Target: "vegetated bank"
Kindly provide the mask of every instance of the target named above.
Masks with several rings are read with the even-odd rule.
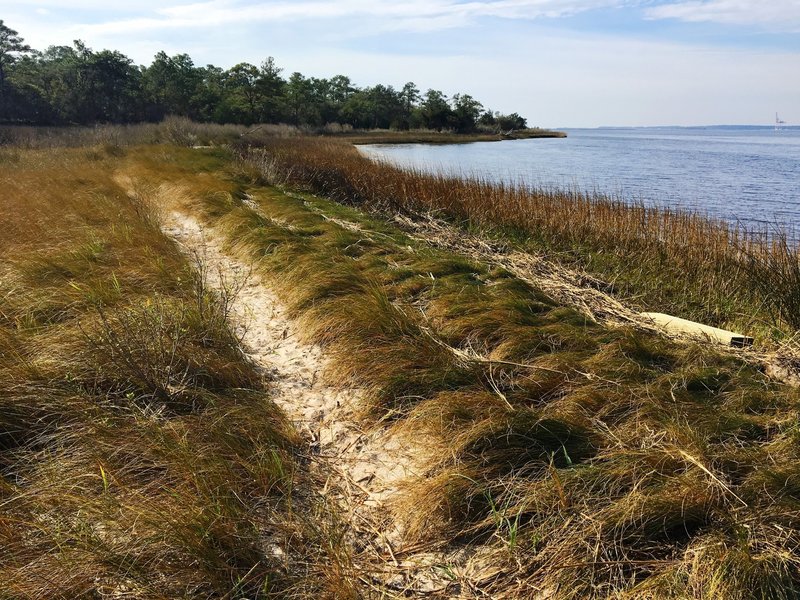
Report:
[[[302,439],[270,399],[270,384],[245,356],[228,319],[233,289],[219,293],[209,288],[201,264],[194,264],[160,231],[156,209],[148,200],[154,189],[140,186],[132,197],[116,180],[128,150],[118,145],[100,144],[82,148],[49,150],[0,147],[0,221],[0,523],[0,597],[5,599],[60,598],[259,598],[320,595],[333,582],[335,541],[322,535],[324,514],[308,520],[292,507],[301,504],[293,490],[305,476],[305,460],[298,453]],[[265,539],[295,539],[290,571],[285,557],[265,551]],[[219,160],[212,156],[183,156],[183,167],[197,172]],[[142,150],[156,161],[171,159],[165,145]]]
[[[396,518],[406,525],[406,543],[477,544],[484,550],[484,592],[494,597],[616,598],[703,598],[792,597],[800,591],[800,576],[795,550],[799,535],[793,461],[772,465],[796,444],[798,391],[769,382],[752,364],[702,345],[670,342],[650,332],[600,326],[572,308],[557,305],[533,285],[506,272],[415,242],[384,221],[307,194],[285,193],[248,187],[244,192],[258,209],[231,197],[206,198],[197,205],[210,221],[228,232],[230,243],[253,258],[316,339],[335,357],[333,375],[365,388],[365,422],[407,430],[440,458],[396,501]],[[263,153],[253,181],[299,182],[269,157],[280,153],[279,144]],[[318,160],[311,180],[346,185],[348,180],[335,180],[325,160]],[[296,176],[310,175],[296,154],[290,163]],[[375,203],[371,206],[397,210],[399,206]]]
[[[262,147],[242,148],[242,156],[288,186],[300,187],[367,210],[432,214],[521,250],[535,253],[597,277],[595,284],[643,309],[671,313],[717,326],[758,334],[762,340],[782,340],[792,336],[800,324],[800,255],[787,236],[777,232],[749,232],[703,215],[633,204],[600,194],[552,190],[532,190],[526,186],[420,173],[367,159],[356,150],[333,140],[300,138],[289,140],[264,139]]]
[[[400,131],[394,130],[368,130],[362,131],[354,130],[335,133],[324,131],[322,135],[346,141],[354,145],[367,144],[457,144],[479,142],[489,142],[522,139],[557,138],[563,138],[568,135],[564,132],[538,128],[525,128],[503,132],[455,133],[451,131],[419,130]]]
[[[414,547],[469,549],[476,588],[460,587],[463,564],[442,564],[454,585],[435,592],[441,597],[485,595],[499,598],[794,598],[800,593],[798,390],[771,382],[754,365],[704,345],[674,342],[637,328],[607,327],[556,301],[506,270],[438,249],[412,238],[376,213],[433,211],[516,243],[532,243],[534,229],[510,228],[499,192],[509,189],[445,178],[423,178],[362,160],[348,145],[320,140],[260,139],[261,148],[242,148],[239,163],[227,151],[170,146],[92,148],[77,163],[102,156],[98,172],[122,172],[144,190],[166,183],[194,189],[197,217],[227,236],[230,250],[250,258],[314,340],[322,344],[333,359],[326,377],[364,388],[364,426],[404,431],[437,458],[415,479],[410,480],[392,505],[394,518],[405,530],[404,544],[393,552],[400,563]],[[127,491],[108,475],[109,456],[121,461],[114,474],[130,473],[133,478],[154,474],[146,469],[125,471],[129,459],[91,437],[118,420],[88,422],[50,407],[23,423],[29,429],[53,423],[53,435],[15,436],[19,423],[3,423],[4,440],[20,438],[10,449],[2,447],[2,540],[13,551],[0,554],[0,568],[17,576],[68,551],[69,558],[106,556],[105,513],[83,509]],[[140,580],[175,566],[165,548],[184,522],[201,535],[198,547],[215,560],[227,548],[183,512],[173,513],[176,526],[159,532],[165,546],[94,561],[86,571],[137,574],[144,564],[153,570]],[[97,376],[77,378],[99,406],[122,407],[122,420],[135,431],[143,421],[125,421],[127,402],[153,401],[159,388],[134,387],[136,379],[123,369],[118,393]],[[0,315],[24,314],[37,295],[57,284],[55,299],[80,286],[85,270],[46,270],[25,289],[32,298],[3,295]],[[45,502],[35,485],[49,480],[44,475],[87,444],[97,453],[57,485],[69,486],[70,502]],[[203,393],[190,410],[195,421],[162,413],[157,425],[173,423],[188,444],[217,409],[203,402],[216,397]],[[68,238],[74,230],[96,235],[124,231],[119,223],[137,223],[135,210],[110,219],[92,219],[92,212],[78,226],[54,230]],[[26,330],[25,320],[3,318],[4,340],[54,334],[70,319],[45,319]],[[173,250],[132,238],[125,256],[140,270]],[[119,276],[96,250],[67,256],[90,257],[89,273],[111,290]],[[283,488],[244,496],[243,508],[255,497],[269,503],[267,526],[288,509],[280,504]],[[3,171],[38,168],[34,153],[3,150]],[[235,570],[210,569],[222,581],[244,577],[246,582],[253,557],[224,563]],[[175,442],[195,462],[218,456],[217,444],[187,447]],[[214,432],[238,448],[238,422],[216,421]],[[16,344],[3,349],[3,369],[22,369],[16,355],[28,346]],[[38,212],[51,212],[65,178],[51,175],[47,189],[55,190]],[[572,211],[595,210],[613,224],[612,205],[598,207],[579,197]],[[41,338],[40,360],[60,352],[62,337]],[[356,579],[348,597],[377,595],[370,580]],[[207,476],[202,464],[190,463],[179,471],[200,485]],[[267,436],[267,449],[291,448],[293,435]],[[230,498],[244,480],[219,481],[213,491]],[[53,385],[72,385],[56,361],[46,381]],[[222,514],[253,531],[247,508]],[[542,244],[555,237],[555,225],[539,214]],[[112,207],[128,206],[119,188],[98,186],[99,191],[114,192]],[[148,294],[151,279],[137,273],[135,293]],[[530,196],[511,195],[519,215],[532,203]],[[35,411],[34,397],[17,395],[13,405]],[[206,496],[178,497],[182,506],[206,505]],[[540,201],[554,210],[570,199],[544,195]],[[67,542],[27,545],[27,539],[49,540],[67,531]],[[173,291],[180,268],[162,262]],[[51,239],[38,232],[18,241],[33,249],[40,239]],[[104,363],[95,356],[81,365],[91,375]],[[597,243],[597,231],[578,218],[588,241]],[[219,524],[218,504],[198,513]],[[116,308],[117,296],[97,298],[100,307]],[[210,141],[186,124],[185,139]],[[88,194],[83,198],[93,212],[103,196]],[[353,202],[376,211],[373,215],[330,199]],[[113,539],[139,541],[139,528]],[[191,569],[207,564],[195,557],[180,563]],[[256,388],[252,382],[233,379],[225,385]],[[3,207],[11,214],[29,194]],[[488,193],[481,213],[477,191]],[[36,475],[16,477],[25,465]],[[149,488],[130,502],[151,498]]]

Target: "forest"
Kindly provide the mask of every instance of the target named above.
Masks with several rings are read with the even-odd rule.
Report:
[[[418,129],[447,130],[462,133],[522,129],[527,126],[526,119],[515,113],[504,115],[486,108],[470,94],[457,93],[449,97],[440,90],[430,89],[423,93],[412,81],[399,88],[382,84],[358,88],[346,74],[327,78],[307,77],[297,71],[286,77],[270,56],[258,66],[243,61],[227,69],[211,65],[197,66],[188,54],[169,56],[164,51],[157,53],[149,66],[137,65],[122,52],[110,50],[95,51],[78,39],[70,46],[51,46],[42,51],[31,48],[20,34],[0,21],[0,123],[46,125],[158,122],[168,115],[184,116],[198,122],[243,124],[264,123],[283,123],[314,128],[326,126],[361,129]]]

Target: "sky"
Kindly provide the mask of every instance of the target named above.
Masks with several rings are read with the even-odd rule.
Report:
[[[69,44],[78,38],[95,50],[118,49],[139,64],[149,64],[156,52],[188,53],[197,65],[213,64],[226,68],[240,62],[259,64],[271,55],[287,77],[294,70],[315,78],[346,74],[360,87],[382,83],[398,87],[411,80],[423,91],[433,87],[449,95],[466,92],[481,101],[486,109],[521,113],[531,125],[551,127],[772,124],[776,113],[790,124],[800,124],[800,0],[260,0],[138,0],[134,2],[107,0],[0,0],[0,18],[36,49]]]

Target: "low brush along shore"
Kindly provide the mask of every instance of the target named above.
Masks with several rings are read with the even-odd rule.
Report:
[[[460,133],[427,131],[410,131],[376,130],[326,134],[326,137],[342,140],[358,145],[363,144],[455,144],[479,142],[489,142],[524,139],[563,138],[568,137],[565,132],[536,128],[513,130],[507,132],[487,133],[482,132],[474,133]]]
[[[764,374],[764,355],[791,347],[791,280],[770,284],[766,265],[791,266],[792,247],[761,243],[693,217],[644,212],[600,198],[546,194],[408,173],[369,162],[347,143],[328,140],[247,136],[185,123],[182,130],[148,130],[159,144],[125,144],[142,132],[122,129],[115,138],[72,148],[1,148],[0,253],[0,578],[3,598],[274,598],[792,598],[800,595],[800,391]],[[638,309],[664,308],[757,335],[757,352],[745,354],[704,342],[668,338],[636,321]],[[676,273],[688,266],[708,276],[702,290]],[[192,150],[176,140],[197,146],[231,141],[236,145]]]

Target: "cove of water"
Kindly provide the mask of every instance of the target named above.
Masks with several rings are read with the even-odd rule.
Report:
[[[800,128],[732,127],[566,129],[568,138],[520,140],[449,145],[402,144],[360,146],[361,151],[368,156],[426,172],[441,172],[463,177],[476,176],[493,181],[520,183],[534,187],[598,192],[626,200],[699,212],[753,229],[785,229],[794,232],[800,228]]]

